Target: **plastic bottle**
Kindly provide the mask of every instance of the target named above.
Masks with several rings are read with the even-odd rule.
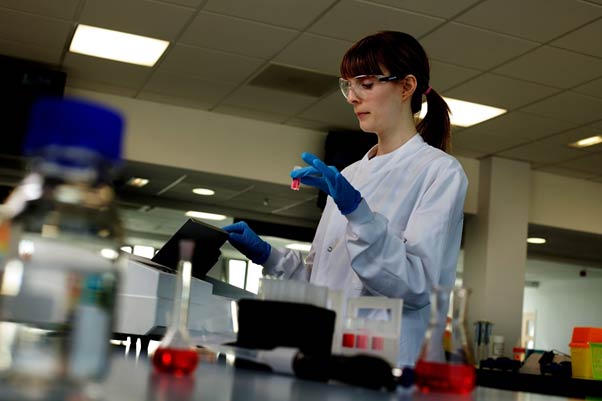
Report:
[[[82,384],[102,378],[108,367],[109,344],[113,321],[115,296],[119,278],[119,247],[121,243],[122,229],[113,203],[114,193],[110,185],[111,170],[120,160],[123,121],[119,114],[103,107],[78,100],[44,99],[33,105],[25,145],[25,154],[29,157],[28,174],[2,207],[2,232],[0,241],[0,398],[66,398],[62,391],[74,391]]]

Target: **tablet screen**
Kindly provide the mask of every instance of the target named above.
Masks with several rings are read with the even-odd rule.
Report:
[[[162,265],[175,271],[180,258],[179,251],[179,242],[183,239],[187,239],[194,240],[195,246],[192,261],[192,276],[198,278],[204,278],[207,272],[215,265],[221,253],[220,248],[228,238],[228,233],[220,228],[205,223],[194,219],[189,219],[178,230],[153,257],[152,261]]]

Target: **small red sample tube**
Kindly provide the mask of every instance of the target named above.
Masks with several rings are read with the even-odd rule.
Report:
[[[354,334],[350,333],[344,333],[342,339],[342,346],[348,348],[354,348],[355,338]]]

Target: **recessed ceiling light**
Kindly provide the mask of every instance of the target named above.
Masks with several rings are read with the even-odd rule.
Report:
[[[293,243],[286,245],[286,248],[307,252],[309,252],[311,248],[311,244]]]
[[[86,55],[140,65],[152,67],[161,56],[169,45],[168,41],[161,40],[127,33],[79,24],[76,30],[70,46],[69,51]]]
[[[200,195],[207,196],[211,196],[215,194],[215,191],[212,190],[207,188],[195,188],[191,191],[194,193]]]
[[[507,112],[507,110],[490,106],[474,103],[456,99],[444,97],[451,111],[450,120],[452,125],[463,127],[467,127],[475,125],[498,116]],[[422,108],[420,114],[420,118],[424,118],[427,112],[427,106],[426,102],[422,104]]]
[[[142,187],[148,184],[149,182],[149,180],[144,178],[136,177],[132,177],[127,181],[127,185],[135,187]]]
[[[602,135],[595,135],[597,136],[593,136],[579,140],[575,142],[569,144],[569,146],[577,148],[582,148],[595,145],[602,143]]]
[[[533,244],[544,244],[546,243],[546,239],[542,238],[534,237],[529,237],[528,239],[527,237],[527,242]]]
[[[119,255],[119,253],[113,249],[108,248],[104,248],[100,251],[102,256],[102,257],[113,260],[117,258]]]
[[[192,211],[187,211],[185,216],[202,219],[219,221],[224,220],[228,217],[227,216],[219,214],[208,213],[204,212]]]

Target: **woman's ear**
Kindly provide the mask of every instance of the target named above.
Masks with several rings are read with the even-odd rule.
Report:
[[[411,74],[408,74],[407,76],[400,81],[401,86],[402,90],[402,100],[406,100],[412,97],[413,94],[417,87],[417,81],[415,76]]]

